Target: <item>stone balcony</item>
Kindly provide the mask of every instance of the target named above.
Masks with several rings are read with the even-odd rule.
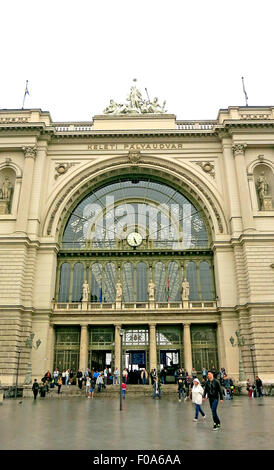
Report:
[[[111,303],[74,302],[70,303],[60,302],[52,302],[52,309],[54,313],[68,311],[70,314],[74,312],[84,311],[90,313],[94,312],[95,313],[103,312],[112,310],[118,312],[125,311],[134,313],[137,310],[155,310],[159,311],[174,310],[187,310],[198,309],[200,310],[217,309],[216,299],[212,301],[198,301],[172,302],[133,302]]]

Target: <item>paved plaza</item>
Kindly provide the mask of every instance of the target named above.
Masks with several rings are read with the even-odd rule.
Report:
[[[212,431],[212,420],[208,400],[203,406],[207,416],[204,422],[200,417],[198,423],[193,422],[194,408],[190,401],[180,402],[174,397],[163,397],[160,401],[143,397],[127,397],[123,404],[124,409],[120,411],[119,397],[86,399],[77,397],[71,398],[42,399],[39,397],[36,402],[32,399],[15,400],[6,398],[0,408],[0,450],[56,450],[60,449],[77,450],[150,450],[242,450],[246,449],[261,450],[274,450],[273,432],[274,428],[274,398],[270,397],[251,399],[244,397],[235,397],[233,401],[226,401],[217,408],[223,427],[216,432]]]

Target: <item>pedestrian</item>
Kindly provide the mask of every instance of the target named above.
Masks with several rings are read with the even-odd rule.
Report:
[[[48,388],[47,386],[47,382],[43,383],[41,383],[40,388],[40,394],[41,398],[44,398],[46,396],[46,392]]]
[[[69,383],[69,375],[70,371],[68,368],[65,372],[65,385],[67,386]]]
[[[204,367],[203,367],[201,372],[202,374],[202,378],[204,382],[206,382],[207,376],[207,369]]]
[[[166,383],[166,372],[164,367],[163,367],[160,372],[160,375],[161,383],[164,384]]]
[[[101,391],[101,387],[103,383],[103,379],[101,375],[101,374],[100,372],[96,380],[97,390],[99,392]]]
[[[67,371],[63,370],[62,375],[62,385],[65,385],[66,381],[66,372]]]
[[[89,397],[90,398],[94,399],[92,398],[94,398],[94,393],[95,385],[96,383],[94,378],[92,379],[90,379]],[[99,379],[99,376],[98,377]]]
[[[83,375],[81,370],[79,368],[76,375],[76,377],[79,389],[82,389],[82,385]]]
[[[251,398],[252,398],[252,392],[253,392],[251,383],[249,377],[247,380],[246,389],[248,393],[248,397]]]
[[[194,378],[193,382],[192,393],[192,401],[195,405],[195,417],[192,421],[196,422],[198,421],[199,411],[205,420],[206,416],[201,407],[204,390],[203,389],[198,378]]]
[[[141,371],[141,376],[142,384],[145,385],[146,385],[148,376],[148,374],[145,368]]]
[[[127,383],[128,373],[127,369],[125,367],[122,374],[122,377],[123,383]]]
[[[88,376],[86,376],[86,385],[85,383],[86,389],[86,396],[89,396],[89,391],[91,384],[91,378]]]
[[[117,366],[114,371],[114,385],[117,385],[115,384],[119,385],[119,370]]]
[[[57,385],[57,381],[59,376],[59,373],[58,368],[55,368],[53,373],[54,383],[56,385]]]
[[[257,376],[256,377],[255,383],[257,391],[259,395],[259,397],[263,397],[262,388],[262,383],[261,379]]]
[[[183,397],[183,399],[185,394],[184,385],[184,380],[182,374],[180,374],[178,378],[178,399],[180,403],[181,401],[181,397]]]
[[[74,374],[73,370],[71,369],[70,368],[69,377],[69,385],[72,385],[73,384]]]
[[[185,378],[185,382],[184,380],[185,386],[186,395],[185,397],[185,401],[190,398],[191,390],[192,379],[191,378],[188,374]]]
[[[34,397],[34,400],[36,400],[39,389],[39,385],[36,378],[35,380],[34,378],[33,386],[32,384],[32,389]]]
[[[203,394],[203,401],[205,401],[206,397],[206,395],[209,400],[210,406],[212,412],[213,422],[213,430],[216,430],[220,428],[220,420],[217,414],[217,413],[218,400],[220,396],[220,403],[223,403],[223,395],[221,387],[219,381],[215,379],[212,371],[208,371],[208,379],[206,383],[205,382],[205,386]]]
[[[191,371],[192,376],[192,380],[193,379],[197,377],[197,372],[195,368],[192,368],[192,373]]]
[[[63,383],[62,378],[60,375],[58,379],[57,378],[58,393],[59,395],[61,391],[61,387]]]
[[[158,377],[155,377],[153,385],[153,399],[156,399],[157,395],[158,396],[160,400],[161,396],[161,384],[158,380]]]
[[[107,380],[109,372],[109,369],[106,367],[105,366],[104,373],[104,384],[106,387],[107,383]]]
[[[122,385],[122,398],[125,399],[125,397],[127,386],[125,382],[123,382]]]

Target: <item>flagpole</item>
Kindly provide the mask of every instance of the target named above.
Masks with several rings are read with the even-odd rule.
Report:
[[[24,95],[22,109],[24,109],[25,98],[28,93],[29,96],[28,85],[28,80],[26,80],[26,86]]]
[[[244,77],[242,77],[243,91],[245,95],[246,103],[247,108],[248,106],[248,98],[245,88],[244,81]]]

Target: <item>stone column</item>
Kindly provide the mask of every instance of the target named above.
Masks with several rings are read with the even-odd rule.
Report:
[[[84,373],[84,372],[88,366],[88,325],[82,323],[81,328],[80,347],[79,369]]]
[[[149,352],[150,366],[150,370],[155,368],[156,370],[157,368],[157,357],[156,338],[156,324],[149,324]]]
[[[222,325],[221,321],[218,321],[217,324],[217,343],[218,351],[219,369],[222,367],[224,367],[226,371],[227,369],[225,358],[224,341],[223,335],[222,326]]]
[[[189,375],[191,375],[192,365],[192,355],[191,342],[190,327],[190,323],[183,323],[184,331],[183,333],[184,337],[184,365],[185,371],[187,371]]]
[[[116,324],[115,327],[115,354],[114,367],[119,369],[119,374],[121,373],[120,368],[120,357],[122,353],[121,350],[121,344],[120,333],[119,333],[121,326],[120,324]]]
[[[27,228],[31,196],[33,196],[32,191],[33,173],[36,154],[36,147],[32,147],[23,147],[25,158],[23,174],[20,196],[18,208],[16,224],[15,229],[16,232],[27,233]]]
[[[232,147],[234,152],[236,173],[238,185],[240,205],[242,219],[243,231],[254,230],[254,223],[249,190],[246,168],[245,156],[245,152],[246,144],[236,144]]]

